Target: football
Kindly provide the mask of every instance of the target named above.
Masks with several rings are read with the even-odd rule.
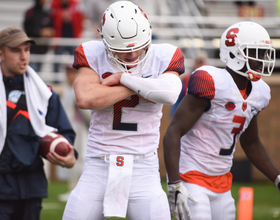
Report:
[[[39,148],[39,153],[42,157],[46,158],[46,155],[50,152],[55,152],[61,156],[66,156],[69,154],[70,150],[69,143],[66,138],[61,135],[57,133],[49,133],[48,135],[44,136],[41,140]]]

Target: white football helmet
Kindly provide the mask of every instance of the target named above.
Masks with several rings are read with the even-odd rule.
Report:
[[[117,67],[123,71],[123,66],[127,71],[127,66],[134,66],[142,63],[142,69],[144,68],[150,51],[151,39],[152,35],[151,26],[147,17],[142,10],[136,5],[129,1],[119,1],[112,4],[105,10],[101,23],[101,36],[106,48],[110,59]],[[118,55],[115,53],[126,53],[139,50],[144,48],[143,52],[136,61],[129,63],[119,59]]]
[[[271,75],[275,65],[275,50],[269,36],[268,32],[260,25],[256,23],[249,21],[243,21],[232,25],[225,30],[221,37],[220,46],[220,59],[231,69],[237,73],[248,78],[248,79],[252,81],[256,81],[260,79],[262,75],[267,76]],[[249,60],[254,60],[262,63],[262,67],[258,70],[250,68]]]

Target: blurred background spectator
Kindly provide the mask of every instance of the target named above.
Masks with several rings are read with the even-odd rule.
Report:
[[[23,22],[24,29],[28,36],[32,38],[50,38],[54,36],[54,29],[50,18],[49,13],[46,7],[46,1],[48,0],[34,0],[34,5],[29,9],[25,12],[24,17],[24,24]],[[47,53],[49,48],[48,43],[48,41],[45,41],[46,44],[38,44],[31,47],[31,54],[36,54],[43,55]],[[42,62],[30,62],[30,66],[37,72],[41,71]]]
[[[96,30],[99,29],[100,29],[100,25],[103,14],[107,7],[117,0],[101,0],[103,1],[97,0],[84,0],[84,6],[87,19],[89,19],[91,28],[93,33],[93,36],[97,38],[100,38],[100,33]]]
[[[87,18],[90,22],[90,26],[92,30],[93,34],[94,37],[99,38],[100,38],[100,33],[96,30],[100,28],[100,26],[101,20],[104,12],[109,5],[118,0],[84,0],[83,3],[85,10],[85,11]],[[132,2],[139,6],[146,14],[150,20],[150,16],[159,15],[157,16],[164,15],[170,15],[170,12],[167,0],[134,0]],[[154,27],[159,27],[160,25],[156,23],[153,24],[152,18],[151,20],[151,25]],[[155,39],[157,35],[153,34],[153,39]]]
[[[84,30],[84,24],[85,16],[83,11],[81,8],[80,2],[75,0],[52,0],[50,7],[50,14],[55,31],[54,37],[59,38],[80,38]],[[55,54],[60,55],[67,51],[71,55],[73,55],[76,48],[76,46],[68,45],[59,45],[55,47]],[[60,63],[54,63],[54,72],[60,72]]]

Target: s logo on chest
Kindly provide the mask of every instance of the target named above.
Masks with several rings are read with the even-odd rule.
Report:
[[[228,109],[230,111],[234,110],[236,106],[235,105],[233,102],[229,102],[225,105],[226,109]]]

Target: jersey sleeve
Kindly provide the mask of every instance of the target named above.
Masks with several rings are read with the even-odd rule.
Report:
[[[185,69],[184,64],[184,56],[180,49],[178,48],[177,48],[170,62],[168,67],[167,68],[164,72],[171,71],[175,71],[179,73],[180,75],[184,73]]]
[[[82,45],[83,44],[79,45],[76,49],[74,53],[74,60],[73,67],[77,69],[79,69],[81,67],[90,67],[85,55],[84,50]]]
[[[188,93],[199,97],[204,98],[211,100],[214,98],[215,94],[215,85],[213,77],[206,71],[202,70],[196,70],[191,76],[189,80],[188,87]]]

